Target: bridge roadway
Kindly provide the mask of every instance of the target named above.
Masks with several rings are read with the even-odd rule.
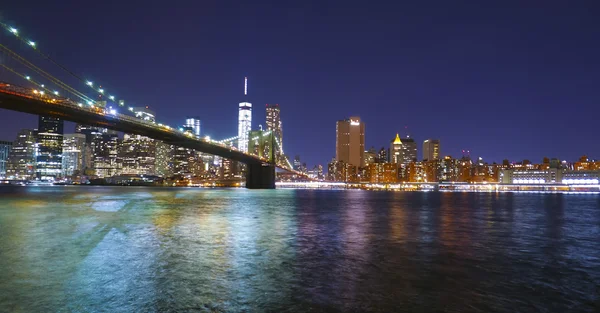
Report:
[[[26,113],[57,117],[66,120],[87,125],[102,127],[118,131],[146,136],[166,143],[215,155],[243,163],[247,165],[246,188],[255,189],[275,189],[275,165],[267,159],[244,153],[227,146],[196,137],[190,133],[185,133],[171,127],[146,121],[123,114],[117,113],[112,114],[103,108],[74,102],[74,101],[52,95],[43,95],[31,89],[0,82],[0,108]],[[282,166],[278,166],[283,169],[290,170]]]

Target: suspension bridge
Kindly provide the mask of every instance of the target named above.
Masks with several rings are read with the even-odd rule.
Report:
[[[95,101],[94,97],[63,81],[0,42],[0,64],[1,74],[9,74],[10,79],[2,78],[0,84],[0,108],[31,114],[56,117],[69,121],[144,136],[176,146],[187,148],[225,158],[245,164],[246,178],[246,188],[257,189],[275,189],[275,169],[279,168],[306,178],[303,173],[294,170],[288,159],[283,156],[281,145],[272,131],[251,132],[250,141],[258,149],[252,149],[251,153],[238,150],[232,143],[239,139],[234,137],[219,141],[206,137],[198,137],[189,131],[153,121],[144,120],[133,116],[124,107],[124,101],[116,101],[116,97],[98,85],[81,77],[65,67],[40,50],[37,43],[25,37],[15,28],[0,21],[1,28],[24,46],[32,50],[37,57],[57,67],[74,79],[78,86],[89,89],[104,101]]]

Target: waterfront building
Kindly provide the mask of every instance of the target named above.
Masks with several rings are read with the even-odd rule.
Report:
[[[359,182],[358,167],[347,163],[343,161],[338,161],[334,158],[328,165],[328,176],[329,180],[339,182]]]
[[[360,167],[364,167],[365,163],[364,157],[365,133],[365,126],[359,117],[350,117],[349,119],[337,121],[336,126],[336,160],[339,162],[344,162],[345,164],[349,164],[357,168]]]
[[[18,134],[12,146],[7,162],[6,177],[17,179],[32,179],[35,174],[36,150],[36,144],[35,131],[30,129],[22,129]]]
[[[445,182],[457,182],[461,180],[459,178],[460,174],[460,161],[449,156],[445,156],[440,163],[439,176],[439,180]]]
[[[560,183],[562,179],[562,171],[558,169],[539,170],[537,169],[517,169],[513,168],[511,169],[502,170],[500,174],[500,182],[506,184],[539,184]]]
[[[62,162],[62,176],[69,177],[74,175],[78,175],[82,174],[84,169],[83,165],[86,146],[86,135],[79,133],[73,134],[65,134],[63,139]]]
[[[562,173],[561,183],[565,184],[584,185],[592,184],[597,185],[600,183],[600,170],[591,170],[567,170]]]
[[[135,134],[129,134],[125,133],[119,149],[119,160],[121,164],[121,174],[141,175],[153,175],[156,173],[155,169],[156,141],[148,137]],[[150,110],[148,106],[143,107],[134,107],[130,109],[133,113],[135,117],[148,122],[155,122],[155,112]]]
[[[45,180],[53,180],[60,177],[62,174],[62,154],[63,144],[64,122],[62,119],[54,117],[43,116],[39,116],[38,121],[37,144],[36,167],[36,175],[38,179]]]
[[[7,167],[7,163],[12,146],[12,142],[6,141],[0,141],[0,178],[5,178],[6,176]]]
[[[388,163],[373,163],[368,165],[368,181],[372,183],[389,184],[398,182],[398,168],[396,164]]]
[[[239,103],[238,126],[238,150],[243,152],[247,152],[248,150],[249,133],[251,129],[252,115],[252,103],[245,101]],[[247,78],[246,76],[245,81],[244,96],[247,97]]]
[[[173,164],[172,160],[173,152],[173,146],[165,143],[161,141],[155,141],[155,174],[164,178],[173,176]]]
[[[192,129],[192,132],[195,136],[200,137],[201,131],[201,120],[197,117],[187,117],[186,120],[185,126]]]
[[[155,140],[145,136],[130,134],[124,134],[123,140],[120,146],[119,158],[122,164],[121,174],[142,175],[152,175],[156,174],[155,167],[156,144]]]
[[[438,160],[440,157],[440,141],[437,139],[428,139],[423,142],[423,160]]]
[[[92,162],[93,174],[101,178],[114,176],[115,175],[120,174],[122,163],[118,156],[120,149],[121,142],[118,137],[118,133],[108,130],[106,132],[98,135],[95,135],[92,142],[92,148],[93,158]]]

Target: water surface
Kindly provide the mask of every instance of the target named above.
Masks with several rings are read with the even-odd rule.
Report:
[[[241,312],[369,311],[383,312],[600,312],[600,196],[592,194],[554,194],[381,192],[354,190],[269,190],[118,187],[1,187],[0,192],[0,311],[13,312]]]

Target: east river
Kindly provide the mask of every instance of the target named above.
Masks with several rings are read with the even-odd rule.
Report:
[[[600,312],[600,194],[455,193],[443,192],[385,192],[354,190],[269,190],[123,187],[0,187],[0,311],[5,312],[530,312]]]

